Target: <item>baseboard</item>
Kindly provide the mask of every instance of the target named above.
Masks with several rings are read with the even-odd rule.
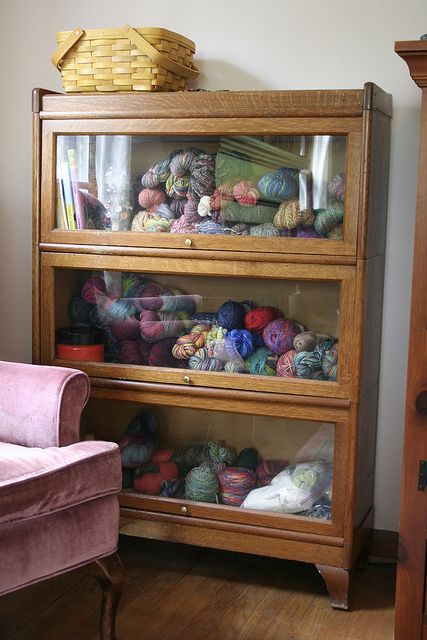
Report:
[[[398,544],[398,532],[393,531],[372,529],[369,545],[369,560],[374,562],[376,561],[393,562],[397,562]]]

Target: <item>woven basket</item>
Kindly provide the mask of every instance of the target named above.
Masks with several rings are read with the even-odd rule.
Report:
[[[189,80],[197,77],[199,72],[192,62],[195,49],[195,43],[176,33],[160,28],[144,28],[136,30],[126,24],[122,29],[87,30],[75,29],[71,32],[58,32],[57,37],[58,47],[52,58],[52,62],[61,72],[63,86],[66,93],[82,92],[172,91],[185,90]]]

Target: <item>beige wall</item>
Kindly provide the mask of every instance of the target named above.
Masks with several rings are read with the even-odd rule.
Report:
[[[410,79],[405,65],[393,51],[395,40],[416,39],[427,30],[427,3],[423,0],[358,0],[290,2],[286,0],[218,0],[214,3],[192,0],[149,2],[130,0],[122,2],[43,0],[33,3],[23,0],[3,0],[0,4],[0,56],[2,100],[0,158],[0,290],[2,303],[0,311],[0,358],[21,361],[31,360],[31,89],[37,86],[61,91],[60,77],[50,62],[57,31],[80,26],[84,28],[115,27],[128,22],[136,26],[157,26],[179,31],[197,43],[197,63],[202,71],[198,85],[208,89],[260,89],[359,88],[367,81],[373,81],[394,95],[394,102],[384,318],[376,488],[376,528],[397,530],[404,398],[405,390],[413,227],[415,199],[420,92]]]

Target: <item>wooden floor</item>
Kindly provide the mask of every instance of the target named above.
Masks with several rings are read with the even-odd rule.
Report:
[[[388,564],[370,564],[367,569],[354,571],[351,612],[330,609],[325,585],[315,568],[311,565],[132,538],[121,538],[119,551],[126,570],[125,586],[117,621],[117,640],[393,640],[395,566]],[[97,640],[98,619],[100,594],[97,585],[86,569],[82,569],[0,598],[0,640]]]

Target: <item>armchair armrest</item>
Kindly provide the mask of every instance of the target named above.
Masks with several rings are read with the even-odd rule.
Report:
[[[90,387],[89,378],[85,373],[74,369],[0,361],[0,441],[34,447],[66,446],[79,440],[80,419],[82,410],[88,400]]]

